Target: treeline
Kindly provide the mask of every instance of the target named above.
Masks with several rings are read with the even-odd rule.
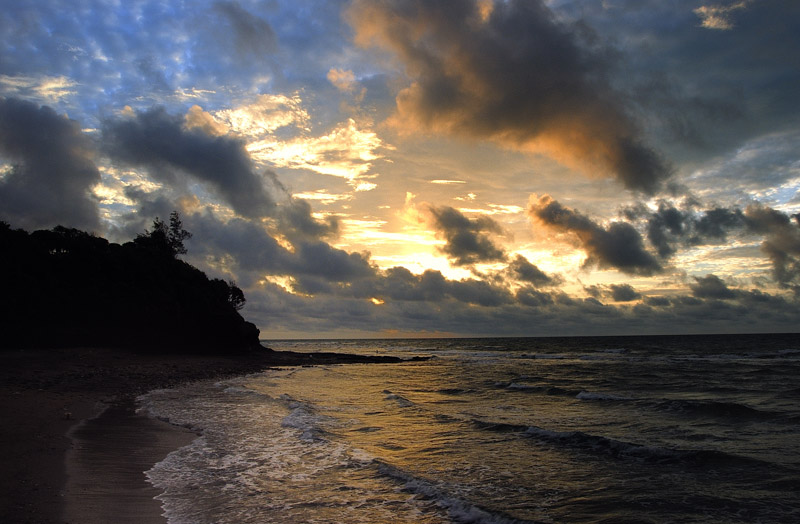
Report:
[[[208,278],[203,272],[176,257],[186,252],[183,241],[192,236],[182,227],[178,213],[172,213],[169,224],[156,219],[152,229],[121,245],[76,229],[61,227],[29,233],[0,222],[0,282],[2,293],[0,347],[41,347],[96,346],[131,347],[155,351],[172,350],[205,352],[234,351],[258,347],[258,328],[242,318],[238,311],[246,302],[242,291],[232,282]]]

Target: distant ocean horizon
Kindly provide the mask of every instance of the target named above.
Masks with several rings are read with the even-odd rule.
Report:
[[[265,340],[264,344],[277,350],[428,356],[430,360],[397,364],[355,364],[281,368],[224,381],[199,382],[176,389],[152,391],[138,400],[151,415],[203,432],[191,445],[174,452],[147,472],[171,523],[408,522],[432,523],[579,522],[705,522],[709,523],[800,522],[800,334],[753,334],[749,335],[659,335],[583,337]]]

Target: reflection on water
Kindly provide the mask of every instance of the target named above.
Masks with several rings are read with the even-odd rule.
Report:
[[[800,515],[795,493],[800,486],[800,411],[797,406],[800,351],[790,340],[722,342],[718,339],[570,339],[566,344],[551,338],[480,341],[363,341],[294,343],[286,349],[421,354],[435,355],[431,361],[400,364],[283,368],[219,384],[197,384],[181,390],[154,392],[142,400],[153,413],[203,429],[204,437],[177,452],[148,472],[153,483],[166,492],[162,497],[172,522],[592,522],[604,521],[796,522]]]

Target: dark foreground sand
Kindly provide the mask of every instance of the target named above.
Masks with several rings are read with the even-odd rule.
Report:
[[[135,413],[135,397],[152,389],[176,386],[184,382],[245,374],[280,365],[397,361],[392,359],[325,354],[310,355],[264,351],[236,357],[169,355],[146,355],[119,349],[51,349],[0,351],[0,523],[86,524],[134,522],[144,524],[164,523],[159,502],[152,499],[159,493],[146,482],[144,472],[170,452],[190,442],[197,436],[188,431]]]

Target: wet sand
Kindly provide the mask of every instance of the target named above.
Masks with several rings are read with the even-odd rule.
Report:
[[[156,420],[144,414],[137,414],[132,401],[112,405],[96,418],[83,421],[68,432],[73,444],[65,456],[66,473],[63,520],[68,523],[95,524],[118,523],[164,523],[161,505],[155,498],[160,492],[146,481],[145,471],[164,458],[172,451],[190,443],[198,436],[193,432]]]

